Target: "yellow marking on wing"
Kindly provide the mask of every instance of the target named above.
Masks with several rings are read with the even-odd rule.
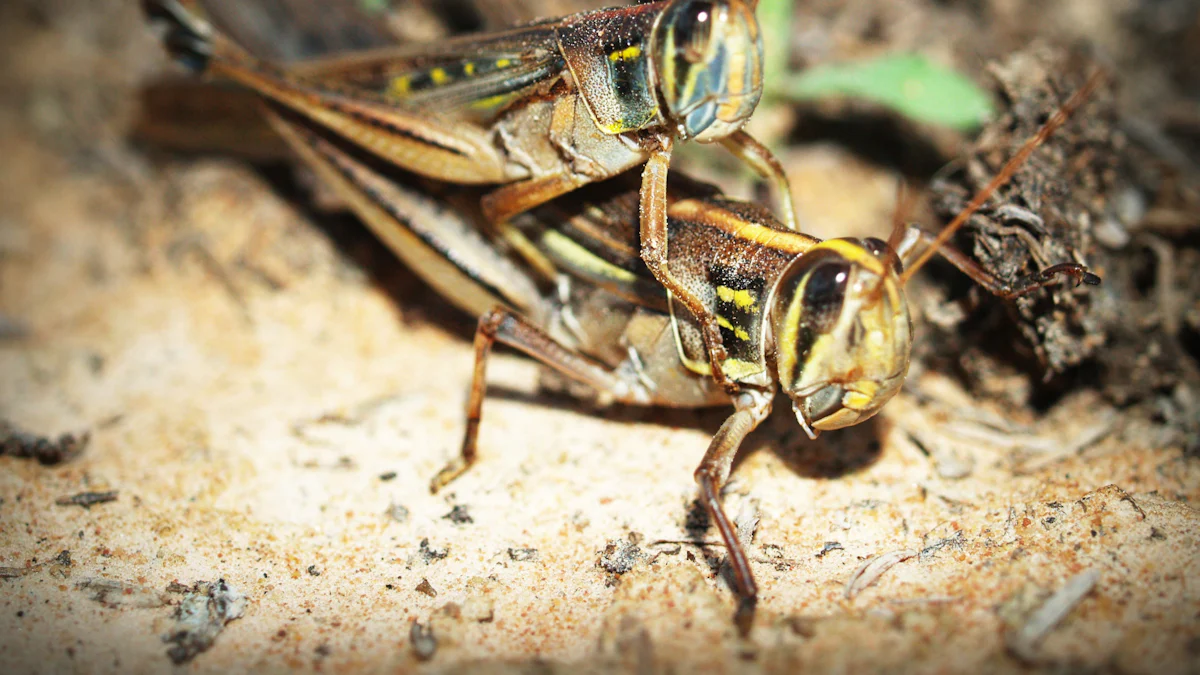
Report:
[[[748,290],[735,290],[725,286],[719,286],[716,288],[719,299],[725,302],[730,302],[740,309],[751,312],[757,311],[755,294]]]
[[[569,237],[555,230],[547,230],[542,236],[542,243],[549,250],[575,266],[583,272],[612,280],[620,283],[631,284],[635,282],[637,278],[636,274],[625,269],[612,264],[595,254]]]
[[[640,46],[636,45],[632,45],[624,49],[612,52],[609,55],[609,60],[614,63],[626,60],[632,60],[641,56],[642,51]]]
[[[502,58],[495,61],[495,66],[498,68],[506,68],[512,64],[512,60],[508,58]]]
[[[388,91],[392,96],[401,97],[407,96],[410,92],[411,84],[410,76],[404,75],[394,78],[390,83]]]
[[[463,69],[464,74],[468,76],[473,76],[476,68],[473,62],[468,61],[464,64]]]
[[[430,71],[430,75],[431,79],[435,85],[443,85],[450,81],[450,77],[442,67],[436,67]]]
[[[471,102],[470,107],[474,109],[486,110],[492,108],[501,106],[513,97],[513,93],[501,93]]]
[[[727,319],[725,317],[717,316],[717,324],[721,327],[731,331],[739,339],[745,341],[749,341],[749,334],[743,328],[735,326]]]

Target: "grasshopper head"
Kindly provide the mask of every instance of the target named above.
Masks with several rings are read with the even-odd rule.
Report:
[[[792,400],[797,419],[812,438],[820,431],[848,427],[871,417],[900,389],[908,368],[912,340],[911,327],[905,296],[899,279],[900,267],[897,256],[889,255],[887,244],[877,239],[836,239],[823,242],[797,258],[781,276],[771,305],[778,380]]]
[[[653,32],[652,47],[656,66],[657,84],[669,121],[676,126],[681,138],[707,142],[721,139],[739,129],[755,110],[762,93],[762,43],[753,9],[743,0],[676,0],[667,7],[657,21]]]

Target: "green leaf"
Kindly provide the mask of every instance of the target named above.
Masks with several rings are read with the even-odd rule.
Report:
[[[759,0],[756,13],[764,43],[764,63],[763,67],[764,79],[766,83],[783,81],[787,75],[787,71],[792,19],[795,0]]]
[[[914,120],[964,130],[979,127],[993,112],[992,99],[968,78],[957,72],[937,65],[920,55],[903,54],[852,64],[820,66],[809,69],[784,81],[773,93],[781,97],[800,100],[827,98],[840,95],[864,99],[892,109]]]
[[[359,0],[359,4],[362,10],[368,13],[372,13],[376,14],[381,13],[389,9],[389,0]]]

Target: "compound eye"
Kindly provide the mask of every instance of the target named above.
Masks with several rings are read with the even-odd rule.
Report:
[[[702,63],[707,57],[715,20],[715,10],[713,2],[694,1],[685,6],[680,13],[675,25],[676,43],[681,54],[689,63]]]
[[[803,289],[803,313],[801,319],[805,326],[819,333],[827,333],[835,326],[844,304],[850,273],[850,264],[842,260],[825,262],[817,266],[809,273]]]
[[[876,258],[886,262],[890,259],[890,262],[894,271],[897,275],[902,274],[903,270],[901,261],[899,255],[890,252],[886,242],[874,237],[863,240],[864,247],[873,254]]]

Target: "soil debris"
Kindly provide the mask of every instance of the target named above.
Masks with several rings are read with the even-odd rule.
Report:
[[[1075,575],[1037,609],[1022,626],[1006,635],[1006,645],[1010,653],[1026,663],[1031,663],[1037,661],[1037,647],[1050,631],[1062,621],[1080,601],[1088,595],[1099,581],[1100,573],[1095,569],[1089,569]]]
[[[645,554],[638,545],[628,540],[614,540],[607,543],[596,564],[611,575],[619,576],[632,570],[636,564],[645,558]]]
[[[392,520],[398,523],[403,523],[407,522],[410,514],[409,510],[404,506],[394,502],[390,504],[385,513]]]
[[[92,491],[77,493],[73,495],[61,497],[55,500],[55,504],[61,506],[78,506],[88,509],[95,505],[104,503],[113,502],[118,499],[119,491],[115,490],[94,492]]]
[[[925,562],[933,558],[937,552],[944,548],[949,547],[961,549],[965,542],[965,536],[963,530],[956,530],[952,536],[943,538],[921,549],[918,555],[919,562]]]
[[[53,465],[69,461],[77,457],[85,451],[90,441],[90,432],[86,431],[78,435],[69,433],[62,434],[56,439],[47,438],[21,431],[7,421],[0,419],[0,456],[36,459],[41,465]]]
[[[427,564],[431,563],[437,560],[445,559],[448,555],[448,548],[444,547],[431,547],[428,538],[423,538],[419,545],[419,554],[422,560]]]
[[[210,648],[228,623],[243,616],[248,604],[247,597],[221,579],[214,583],[203,581],[195,582],[182,599],[174,614],[176,624],[173,630],[162,637],[163,642],[173,645],[167,651],[168,657],[177,665],[186,663]]]
[[[536,562],[539,557],[539,551],[535,548],[508,548],[508,554],[511,560],[515,562]]]
[[[499,584],[494,581],[479,577],[472,577],[467,584],[467,594],[461,606],[461,616],[466,620],[481,623],[489,623],[494,620],[495,614],[493,595],[499,588]]]
[[[834,541],[826,541],[821,548],[815,555],[815,557],[822,558],[833,551],[844,550],[844,546],[840,542]]]
[[[171,599],[167,592],[157,590],[140,585],[109,579],[85,579],[76,585],[78,589],[91,591],[90,599],[110,608],[133,608],[144,609],[161,607],[170,603]]]
[[[414,590],[427,596],[432,598],[437,596],[438,594],[436,590],[426,578],[422,578],[421,582],[416,586]]]
[[[445,514],[442,518],[448,520],[457,525],[470,524],[474,522],[469,513],[468,507],[464,505],[455,505],[449,513]]]
[[[882,554],[867,560],[854,571],[846,585],[844,597],[849,600],[874,583],[888,570],[903,561],[918,555],[917,551],[910,549],[904,549]]]
[[[1038,149],[956,235],[960,248],[974,255],[986,271],[1009,283],[1059,263],[1072,262],[1095,266],[1090,257],[1094,247],[1091,224],[1111,216],[1102,195],[1119,193],[1128,186],[1127,168],[1121,166],[1126,140],[1117,127],[1117,113],[1111,87],[1100,87],[1075,114]],[[1083,54],[1071,54],[1037,43],[990,66],[1004,104],[1002,112],[981,134],[959,165],[959,169],[934,180],[935,210],[949,221],[1016,151],[1084,82],[1095,67]],[[1104,343],[1105,324],[1092,288],[1075,289],[1069,280],[1010,301],[982,299],[988,306],[1010,306],[1020,335],[1031,345],[1047,374],[1059,373],[1091,357]]]
[[[437,650],[438,644],[431,625],[425,625],[415,621],[411,625],[409,636],[410,644],[414,655],[418,660],[425,661],[432,659]]]
[[[71,554],[69,550],[64,549],[51,560],[39,563],[35,561],[22,567],[0,567],[0,579],[16,579],[39,571],[50,566],[52,572],[64,578],[69,576],[69,570],[73,564]]]

